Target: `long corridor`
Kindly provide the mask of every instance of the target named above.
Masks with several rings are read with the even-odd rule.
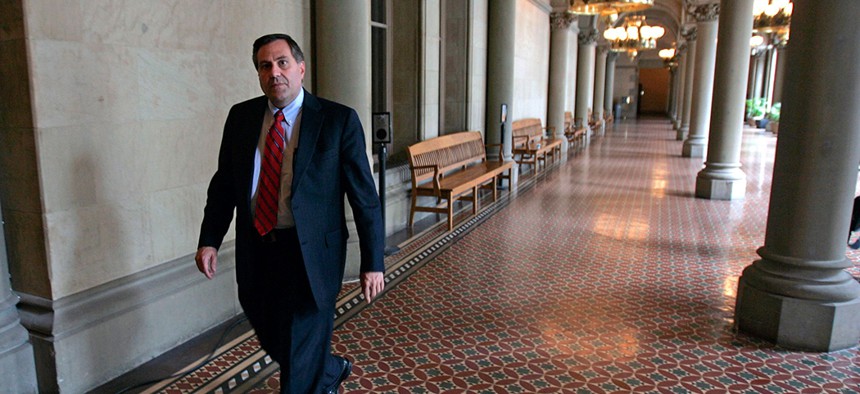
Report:
[[[737,280],[743,268],[758,258],[754,251],[763,244],[775,143],[774,134],[751,131],[744,136],[743,170],[749,178],[745,201],[713,201],[694,198],[694,184],[703,160],[680,157],[681,145],[665,119],[617,125],[583,155],[575,158],[433,260],[375,304],[341,326],[336,332],[335,352],[347,354],[356,361],[356,375],[346,383],[346,392],[469,392],[524,393],[585,392],[589,393],[634,392],[856,392],[860,391],[860,352],[855,349],[827,355],[792,353],[732,331]]]
[[[776,136],[759,130],[745,130],[741,168],[747,175],[746,199],[737,201],[712,201],[694,197],[695,178],[704,160],[681,157],[681,145],[666,119],[648,119],[614,125],[582,152],[556,168],[419,267],[405,272],[380,300],[343,321],[336,330],[332,350],[355,361],[354,371],[344,385],[346,393],[625,393],[633,392],[794,393],[809,392],[860,393],[860,350],[854,349],[825,354],[790,351],[733,331],[733,314],[738,278],[743,268],[757,259],[756,249],[763,245]],[[251,391],[261,393],[278,390],[278,373],[259,381]],[[857,253],[850,252],[855,277],[860,275]]]

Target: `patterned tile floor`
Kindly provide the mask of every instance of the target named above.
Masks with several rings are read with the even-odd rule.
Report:
[[[860,348],[824,354],[789,351],[734,331],[732,325],[738,275],[757,258],[755,251],[763,242],[776,137],[748,129],[743,139],[742,169],[749,179],[744,201],[714,201],[694,198],[695,179],[703,160],[680,157],[682,147],[666,119],[650,119],[616,125],[579,155],[554,170],[402,280],[374,304],[357,312],[336,329],[333,350],[354,360],[355,367],[342,392],[349,393],[797,393],[860,393]],[[250,390],[259,394],[278,390],[276,370]],[[848,257],[857,264],[860,254],[851,251]]]
[[[696,173],[702,168],[702,159],[680,158],[681,146],[665,120],[655,120],[620,126],[525,195],[517,199],[407,279],[378,302],[341,326],[336,332],[334,351],[351,356],[356,361],[355,375],[345,383],[345,392],[494,392],[498,393],[727,392],[860,392],[860,352],[856,349],[824,354],[790,352],[731,330],[738,274],[757,257],[754,250],[763,243],[775,139],[772,135],[746,134],[742,167],[749,178],[745,201],[713,201],[693,198]]]

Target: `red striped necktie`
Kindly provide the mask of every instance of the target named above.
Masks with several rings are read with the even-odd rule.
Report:
[[[275,119],[267,134],[261,169],[261,174],[258,189],[254,225],[261,236],[270,232],[277,224],[279,193],[280,189],[281,171],[285,141],[285,131],[283,126],[284,116],[280,109],[275,115]]]

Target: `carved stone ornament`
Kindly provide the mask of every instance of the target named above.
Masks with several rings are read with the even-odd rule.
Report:
[[[619,52],[610,51],[607,55],[607,62],[613,62],[618,58],[619,54]]]
[[[568,30],[572,24],[575,19],[570,13],[564,12],[552,12],[550,15],[551,30]]]
[[[682,31],[682,35],[687,42],[691,42],[696,40],[697,36],[697,29],[694,25]]]
[[[692,14],[698,22],[706,22],[715,21],[718,19],[720,8],[720,3],[710,3],[696,6],[692,13]]]
[[[596,29],[591,29],[589,30],[582,31],[578,34],[579,44],[582,45],[596,45],[599,35],[599,31]]]

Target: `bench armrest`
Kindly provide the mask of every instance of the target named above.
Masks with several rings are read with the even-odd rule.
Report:
[[[434,193],[437,197],[441,195],[440,189],[441,189],[439,169],[439,166],[435,164],[430,165],[414,166],[411,168],[413,183],[413,187],[417,187],[417,183],[416,170],[425,169],[433,169],[433,181]]]
[[[515,147],[521,145],[527,145],[530,140],[530,137],[526,135],[523,135],[519,136],[513,136],[512,139],[512,146]]]

